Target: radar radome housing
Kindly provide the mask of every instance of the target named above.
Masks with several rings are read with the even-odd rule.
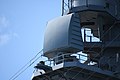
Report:
[[[81,29],[79,15],[77,14],[68,14],[70,15],[65,15],[52,20],[48,22],[47,27],[45,32],[44,41],[44,47],[43,51],[44,55],[45,56],[49,58],[52,58],[58,55],[58,52],[72,53],[81,51],[82,49],[83,51],[83,42],[82,38]]]

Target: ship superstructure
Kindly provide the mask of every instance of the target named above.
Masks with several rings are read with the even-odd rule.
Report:
[[[49,64],[48,62],[40,61],[35,67],[36,70],[32,79],[33,80],[120,80],[120,0],[62,0],[62,16],[56,18],[48,22],[44,37],[43,52],[44,56],[48,58]]]

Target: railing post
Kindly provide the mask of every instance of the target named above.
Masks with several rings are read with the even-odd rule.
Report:
[[[62,0],[62,17],[64,14],[64,0]]]
[[[86,29],[84,29],[84,42],[86,42]]]
[[[92,36],[90,36],[90,42],[92,42]]]
[[[79,55],[79,60],[81,64],[81,62],[80,55],[82,54],[77,54]]]

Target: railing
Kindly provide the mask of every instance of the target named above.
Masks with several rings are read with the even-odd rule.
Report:
[[[72,5],[72,0],[62,0],[62,16],[69,10],[71,9]]]
[[[83,63],[89,59],[89,56],[85,54],[81,53],[73,54],[66,53],[68,54],[63,54],[59,56],[57,56],[53,58],[46,61],[45,60],[46,65],[51,66],[51,67],[61,63],[67,62],[78,61],[81,63]]]
[[[82,33],[83,41],[86,42],[100,42],[100,34],[98,30],[94,30],[92,31],[98,34],[98,39],[97,37],[93,37],[95,36],[91,33],[91,29],[84,28],[83,30],[82,28]]]

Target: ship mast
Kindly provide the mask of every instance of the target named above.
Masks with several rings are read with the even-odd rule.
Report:
[[[33,80],[120,80],[120,28],[120,0],[62,0],[62,16],[56,18],[49,21],[47,25],[44,37],[44,42],[43,47],[44,45],[43,52],[44,56],[48,58],[48,62],[40,61],[35,67],[36,70],[32,79]]]

